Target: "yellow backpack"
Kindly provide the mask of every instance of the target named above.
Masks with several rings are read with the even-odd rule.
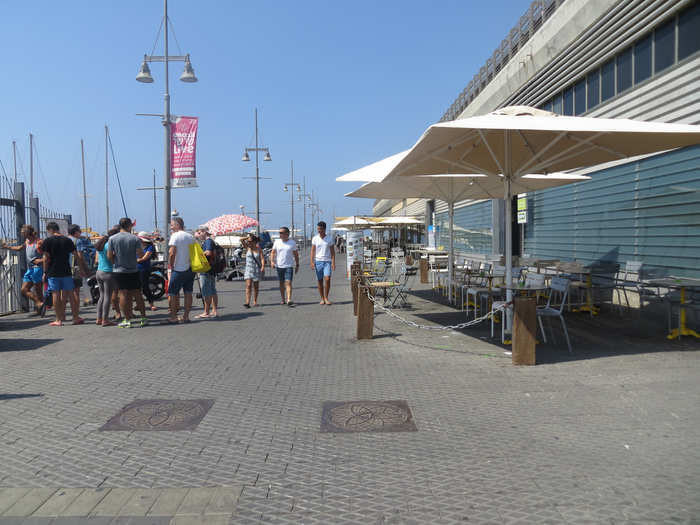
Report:
[[[191,270],[196,273],[204,273],[208,272],[211,268],[208,260],[203,251],[201,245],[197,242],[193,242],[195,243],[189,245],[189,251],[191,267]]]

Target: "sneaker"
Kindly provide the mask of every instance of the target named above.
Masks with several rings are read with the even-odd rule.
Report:
[[[126,319],[123,319],[118,325],[119,327],[126,328],[131,328],[131,321]]]
[[[142,317],[139,322],[140,327],[144,327],[148,325],[148,320],[146,317]]]

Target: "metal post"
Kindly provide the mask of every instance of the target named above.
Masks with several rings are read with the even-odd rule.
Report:
[[[307,198],[306,191],[305,176],[303,179],[303,192],[302,196],[303,210],[303,248],[305,252],[307,246],[306,223],[306,200]]]
[[[293,160],[291,160],[291,184],[290,193],[291,215],[292,239],[294,239],[295,232],[294,223],[294,177]]]
[[[40,229],[39,197],[30,197],[30,211],[29,222],[35,229],[38,235]]]
[[[164,0],[164,34],[165,58],[164,62],[165,66],[165,83],[164,106],[164,118],[163,122],[165,135],[164,140],[165,153],[164,166],[164,237],[166,245],[169,241],[171,212],[171,188],[170,184],[171,168],[171,140],[169,78],[168,39],[168,13],[167,8],[168,4],[167,0]]]
[[[82,175],[83,195],[84,217],[84,229],[87,230],[88,226],[87,204],[86,181],[85,170],[84,147],[84,142],[81,138],[81,153]]]
[[[34,185],[33,180],[34,182],[33,173],[33,136],[30,132],[29,137],[29,145],[30,167],[30,190],[29,195],[30,199],[34,197]]]
[[[257,108],[255,108],[255,155],[256,177],[255,175],[256,183],[256,218],[257,224],[256,228],[257,236],[260,237],[260,221],[259,198],[259,154],[258,131]]]
[[[110,229],[109,206],[109,187],[108,164],[108,127],[105,123],[105,193],[106,215],[106,220],[105,233]]]
[[[15,219],[16,229],[16,237],[19,242],[23,242],[21,231],[22,227],[25,223],[25,185],[21,182],[14,182]],[[25,250],[20,250],[18,260],[18,272],[15,276],[15,283],[21,283],[21,277],[26,271],[27,267]],[[29,308],[28,299],[19,293],[20,303],[20,307],[25,310]]]
[[[504,183],[505,227],[505,282],[508,287],[512,284],[512,210],[511,171],[512,167],[511,160],[511,135],[509,131],[504,131],[504,148],[506,153],[505,164]],[[510,332],[512,324],[512,308],[506,308],[504,317],[506,332]],[[508,303],[512,302],[513,294],[511,289],[507,288],[506,299]]]

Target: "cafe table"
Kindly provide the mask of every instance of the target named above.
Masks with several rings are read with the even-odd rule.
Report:
[[[679,321],[679,328],[672,329],[666,338],[670,340],[686,336],[691,336],[696,338],[700,338],[700,334],[686,326],[686,309],[684,308],[686,293],[686,289],[700,289],[700,279],[694,279],[690,278],[669,276],[665,278],[652,279],[646,282],[650,285],[663,288],[676,289],[680,290]]]

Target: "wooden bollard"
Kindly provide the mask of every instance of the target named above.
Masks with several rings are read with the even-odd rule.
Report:
[[[371,288],[362,284],[358,286],[358,302],[357,325],[357,339],[372,339],[373,333],[374,303],[368,298],[367,294],[374,292]]]
[[[426,284],[429,282],[428,278],[428,274],[429,266],[427,258],[421,258],[419,262],[420,276],[420,281],[422,284]]]
[[[514,313],[512,331],[512,363],[515,365],[536,365],[536,354],[535,350],[536,346],[537,327],[536,308],[536,299],[527,297],[516,297],[514,300]]]
[[[362,281],[362,277],[361,272],[354,273],[351,277],[352,281],[351,282],[351,287],[353,302],[353,313],[356,317],[358,314],[358,287]]]

